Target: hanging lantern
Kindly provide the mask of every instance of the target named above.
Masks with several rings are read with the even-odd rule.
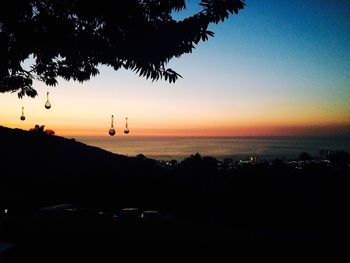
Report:
[[[124,129],[124,133],[127,134],[129,133],[128,123],[128,119],[126,116],[126,128]]]
[[[51,107],[51,105],[49,101],[49,92],[47,92],[47,100],[45,104],[45,108],[48,109],[52,108]]]
[[[24,107],[22,107],[22,114],[20,118],[20,120],[24,121],[25,120],[24,111]]]
[[[114,116],[112,114],[111,119],[111,126],[109,130],[109,134],[110,136],[114,136],[116,132],[113,125],[114,120]]]

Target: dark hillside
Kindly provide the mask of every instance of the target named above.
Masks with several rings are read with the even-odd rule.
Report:
[[[96,147],[89,146],[74,140],[61,137],[15,129],[0,127],[0,149],[1,153],[0,190],[1,201],[14,210],[23,212],[36,209],[41,206],[67,202],[80,203],[91,205],[95,203],[107,205],[122,197],[125,201],[132,191],[136,191],[140,179],[135,178],[148,175],[149,180],[158,173],[158,169],[154,164],[154,160],[143,158],[131,158],[121,155],[114,154]],[[130,198],[128,202],[132,203]]]
[[[11,129],[0,126],[1,161],[3,164],[2,175],[20,175],[27,174],[46,175],[48,176],[56,174],[71,175],[77,175],[98,172],[104,172],[111,171],[115,164],[125,162],[127,158],[124,156],[114,154],[96,147],[89,146],[71,139],[67,139],[62,137],[49,135],[42,133],[31,132],[17,129]]]
[[[69,139],[50,135],[0,127],[1,162],[0,185],[0,236],[5,241],[16,243],[15,257],[25,251],[31,255],[43,252],[34,248],[45,245],[49,254],[61,244],[59,238],[68,233],[74,239],[66,240],[63,247],[80,255],[87,248],[96,249],[96,243],[90,243],[92,235],[96,239],[102,240],[96,252],[103,251],[114,253],[114,243],[138,240],[138,248],[151,247],[152,242],[145,247],[143,241],[158,240],[179,241],[191,250],[192,244],[203,253],[202,246],[211,247],[219,240],[235,248],[236,253],[243,253],[252,249],[269,254],[279,250],[285,254],[319,253],[324,243],[332,252],[342,254],[350,241],[349,215],[346,208],[349,203],[350,170],[348,153],[340,152],[333,154],[329,160],[313,162],[303,160],[296,165],[277,160],[267,162],[249,163],[231,167],[218,162],[215,158],[193,155],[180,162],[166,165],[141,155],[132,158],[116,154]],[[29,240],[34,236],[41,236],[41,242],[28,246]],[[173,253],[177,247],[165,247]],[[96,211],[101,211],[104,217],[96,216]],[[160,241],[157,245],[167,246]],[[102,238],[106,233],[109,238]],[[113,241],[108,241],[111,236]]]

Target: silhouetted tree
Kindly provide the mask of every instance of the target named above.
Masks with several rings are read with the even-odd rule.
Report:
[[[29,131],[34,132],[39,134],[43,134],[54,135],[55,133],[55,131],[51,129],[48,129],[44,130],[45,126],[45,125],[38,126],[40,125],[36,124],[34,128],[30,128]]]
[[[137,158],[141,160],[145,160],[148,158],[146,156],[142,154],[140,154],[136,155]]]
[[[236,13],[245,6],[244,0],[204,0],[198,1],[202,9],[197,13],[180,21],[176,21],[173,17],[173,12],[182,10],[186,7],[185,0],[135,0],[113,1],[102,0],[98,1],[72,0],[14,0],[6,2],[6,8],[0,8],[0,92],[18,92],[19,97],[28,96],[35,97],[37,93],[33,86],[33,78],[42,81],[47,85],[56,86],[58,76],[66,80],[72,79],[81,82],[88,80],[99,73],[97,66],[101,64],[110,66],[117,70],[121,68],[134,71],[141,76],[155,80],[162,78],[170,82],[175,82],[180,75],[166,66],[171,58],[180,56],[185,53],[191,53],[196,44],[215,34],[207,29],[210,23],[217,23],[228,18],[229,14]],[[31,55],[35,58],[30,70],[23,69],[21,63]]]
[[[329,151],[327,155],[327,158],[331,163],[339,165],[346,165],[350,163],[350,155],[348,152],[344,151]]]
[[[208,156],[203,157],[198,153],[195,154],[190,156],[184,159],[180,164],[180,168],[185,175],[188,176],[193,176],[203,178],[208,175],[211,176],[215,174],[218,170],[218,162],[215,158]]]
[[[304,161],[308,161],[312,160],[312,156],[308,153],[306,152],[302,152],[299,156],[299,160]]]
[[[44,130],[45,126],[43,125],[39,126],[37,123],[34,128],[29,129],[29,131],[37,133],[44,133]]]

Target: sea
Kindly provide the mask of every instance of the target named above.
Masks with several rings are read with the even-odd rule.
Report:
[[[130,157],[142,154],[147,157],[158,160],[175,160],[180,161],[194,154],[198,153],[202,156],[211,156],[219,160],[230,158],[234,160],[243,160],[253,156],[261,160],[281,159],[290,160],[297,159],[302,152],[306,152],[315,158],[320,157],[320,151],[331,151],[342,150],[350,153],[350,137],[163,137],[148,137],[126,136],[119,137],[101,136],[85,136],[83,137],[75,137],[76,140],[89,145],[98,147],[117,154],[125,155]]]

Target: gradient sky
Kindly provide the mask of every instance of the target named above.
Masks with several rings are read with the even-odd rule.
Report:
[[[100,75],[82,84],[60,80],[57,87],[48,87],[38,82],[35,87],[40,95],[34,99],[30,98],[18,99],[16,93],[0,94],[0,125],[28,129],[37,123],[55,131],[59,135],[66,136],[107,134],[110,124],[110,115],[115,114],[117,135],[125,128],[125,116],[129,118],[130,135],[200,135],[223,136],[278,135],[321,135],[350,134],[350,1],[297,0],[293,1],[281,0],[246,0],[246,8],[225,22],[210,27],[216,36],[197,46],[194,52],[171,61],[168,65],[184,77],[172,85],[162,80],[154,83],[125,70],[115,71],[110,68],[100,67]],[[196,8],[196,1],[188,1],[188,9],[183,15],[193,12]],[[47,111],[44,107],[47,91],[49,91],[52,108]],[[26,119],[23,123],[19,118],[24,105]]]

